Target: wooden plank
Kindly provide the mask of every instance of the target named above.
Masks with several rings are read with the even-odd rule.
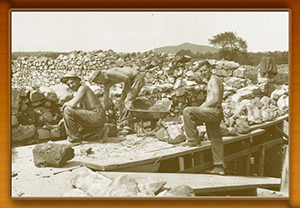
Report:
[[[130,161],[122,163],[116,164],[107,164],[101,165],[102,161],[97,160],[97,158],[87,158],[90,160],[85,160],[84,158],[79,161],[81,164],[96,170],[104,171],[119,170],[123,168],[129,170],[128,168],[133,167],[140,166],[148,164],[152,164],[154,169],[152,170],[155,171],[157,166],[153,165],[158,162],[171,159],[185,156],[191,154],[211,149],[210,142],[203,141],[202,146],[198,147],[190,147],[192,148],[187,147],[183,148],[184,147],[178,147],[174,152],[170,154],[168,150],[162,151],[161,153],[162,155],[157,157],[153,157],[145,159]],[[264,133],[264,130],[259,129],[247,134],[236,136],[223,137],[224,144],[229,144],[232,142],[240,141],[241,140]],[[32,156],[32,148],[36,145],[26,146],[27,147],[16,148],[16,152],[22,152],[22,157]],[[60,141],[56,143],[63,143],[66,141]],[[82,146],[80,145],[73,148],[79,148]],[[147,170],[151,166],[147,165]],[[20,155],[16,157],[20,157]]]
[[[197,195],[210,193],[214,192],[240,190],[262,188],[278,188],[280,185],[280,178],[263,177],[235,176],[223,176],[203,174],[194,174],[172,173],[149,173],[117,172],[100,172],[105,176],[113,179],[121,174],[125,174],[133,178],[138,182],[147,178],[152,177],[150,178],[160,179],[166,182],[165,188],[171,188],[180,185],[186,185],[191,187]]]

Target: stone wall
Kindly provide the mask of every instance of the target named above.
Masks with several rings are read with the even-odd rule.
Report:
[[[65,138],[64,128],[56,126],[62,118],[60,109],[64,102],[72,98],[72,92],[64,85],[60,83],[60,79],[68,70],[75,69],[84,82],[102,99],[103,91],[102,87],[89,83],[89,78],[96,70],[107,69],[117,66],[131,66],[145,73],[146,79],[146,84],[140,92],[140,96],[147,96],[155,99],[168,98],[173,102],[170,113],[167,117],[179,117],[186,106],[200,106],[206,96],[206,87],[198,73],[204,62],[207,61],[214,66],[213,73],[219,76],[224,84],[224,119],[226,127],[232,127],[237,118],[243,118],[249,125],[265,121],[284,114],[288,113],[288,100],[289,90],[288,85],[276,85],[265,80],[255,84],[249,77],[258,71],[257,67],[249,66],[241,66],[237,63],[224,60],[219,61],[215,60],[203,60],[191,62],[188,57],[176,57],[172,54],[140,53],[124,54],[111,51],[98,51],[88,52],[76,51],[66,55],[61,55],[57,59],[30,57],[20,57],[12,62],[12,88],[11,92],[12,132],[12,141],[28,143]],[[116,123],[118,113],[117,108],[113,107],[106,112],[109,123]],[[111,95],[115,98],[119,97],[122,91],[122,84],[117,84],[111,91]]]

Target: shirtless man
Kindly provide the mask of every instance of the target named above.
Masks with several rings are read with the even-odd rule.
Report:
[[[115,68],[112,68],[104,72],[100,70],[95,73],[90,81],[95,83],[104,85],[104,108],[107,109],[111,107],[112,103],[109,97],[109,91],[112,86],[118,83],[124,82],[124,87],[120,98],[118,102],[120,114],[119,118],[121,122],[120,123],[120,127],[122,127],[129,132],[133,132],[133,125],[134,125],[132,120],[128,119],[129,115],[129,111],[128,109],[130,105],[131,101],[133,101],[137,96],[141,89],[145,84],[145,79],[144,73],[140,72],[133,68],[127,67],[119,67]]]
[[[204,82],[208,81],[207,88],[207,94],[206,101],[199,107],[186,107],[183,112],[184,129],[186,136],[186,141],[184,146],[195,146],[200,145],[201,139],[197,130],[197,126],[205,123],[207,134],[211,142],[211,146],[213,159],[214,168],[206,173],[217,174],[225,174],[224,167],[225,166],[224,159],[224,153],[222,140],[222,136],[220,132],[220,124],[223,117],[222,105],[223,93],[223,85],[221,80],[216,76],[211,74],[211,70],[212,68],[209,63],[200,69],[201,76]]]
[[[64,123],[69,142],[80,142],[83,140],[87,140],[98,139],[102,136],[102,132],[106,119],[104,110],[98,98],[90,88],[84,84],[80,83],[81,79],[73,72],[68,72],[61,80],[61,82],[67,85],[75,94],[73,98],[69,101],[63,104],[63,109]]]

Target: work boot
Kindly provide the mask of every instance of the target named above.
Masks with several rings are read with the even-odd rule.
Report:
[[[206,170],[205,173],[208,174],[221,175],[225,175],[225,171],[223,167],[221,166],[216,166],[211,170]]]

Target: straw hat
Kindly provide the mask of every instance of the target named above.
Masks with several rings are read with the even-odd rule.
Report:
[[[79,78],[77,79],[81,80],[81,78],[77,76],[77,74],[73,71],[69,71],[61,78],[61,82],[65,84],[66,84],[66,83],[69,77],[70,78]]]

